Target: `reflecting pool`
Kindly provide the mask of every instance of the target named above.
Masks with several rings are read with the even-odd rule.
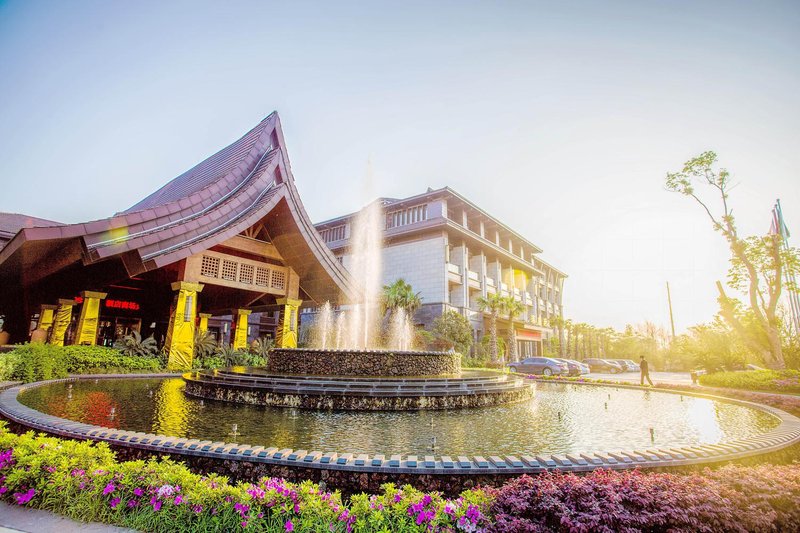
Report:
[[[297,449],[359,453],[463,455],[513,455],[625,450],[692,445],[729,441],[765,432],[779,425],[777,418],[760,410],[707,399],[660,392],[552,383],[537,383],[533,401],[489,408],[436,411],[387,411],[383,412],[325,411],[258,407],[196,399],[183,394],[184,380],[177,378],[134,378],[50,384],[25,391],[17,398],[25,405],[51,415],[95,425],[174,436]]]

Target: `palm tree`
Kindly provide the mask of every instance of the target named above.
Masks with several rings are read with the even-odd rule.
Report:
[[[388,311],[393,312],[398,309],[404,309],[408,317],[412,317],[421,306],[420,292],[415,293],[411,285],[407,283],[404,279],[400,278],[390,285],[385,285],[383,288],[382,304],[385,312]]]
[[[504,298],[498,293],[489,294],[485,297],[479,297],[476,301],[481,312],[488,312],[490,316],[489,333],[490,331],[490,345],[492,362],[498,362],[497,318],[504,308]]]
[[[156,355],[158,348],[156,340],[151,336],[143,340],[139,332],[135,329],[129,334],[119,339],[114,343],[113,347],[118,350],[124,355],[129,356],[151,357]]]
[[[509,323],[508,336],[508,361],[516,361],[517,357],[517,350],[516,333],[514,325],[514,320],[525,310],[525,306],[512,296],[504,298],[503,310],[508,316]]]

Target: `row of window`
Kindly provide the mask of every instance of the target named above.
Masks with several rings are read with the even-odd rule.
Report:
[[[344,224],[337,226],[320,230],[320,234],[324,242],[327,243],[336,241],[341,240],[345,238],[345,225]]]
[[[423,204],[405,209],[389,212],[386,216],[386,228],[389,229],[420,222],[428,219],[428,213],[427,204]]]
[[[286,273],[282,271],[226,259],[213,256],[203,255],[201,265],[201,276],[237,282],[260,287],[267,287],[284,291],[286,282]]]

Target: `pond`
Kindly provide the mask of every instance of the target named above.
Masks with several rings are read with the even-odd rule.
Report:
[[[537,383],[533,400],[496,407],[435,411],[324,411],[260,407],[196,399],[183,394],[184,381],[177,378],[132,378],[55,383],[27,390],[17,397],[21,403],[42,412],[67,419],[107,427],[189,438],[296,449],[374,454],[499,455],[527,455],[662,448],[731,441],[765,432],[779,425],[778,418],[759,410],[709,399],[651,391],[553,383]],[[430,446],[435,436],[436,448]]]

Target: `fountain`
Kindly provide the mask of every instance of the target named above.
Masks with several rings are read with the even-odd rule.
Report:
[[[354,221],[351,237],[351,254],[346,265],[355,279],[363,283],[362,300],[336,312],[329,301],[320,307],[310,334],[310,348],[296,349],[278,348],[271,350],[266,368],[233,368],[186,373],[186,394],[203,398],[257,405],[325,409],[363,410],[414,410],[490,406],[527,400],[533,396],[533,386],[518,377],[493,372],[461,371],[461,354],[414,350],[414,329],[411,315],[401,308],[384,311],[382,303],[382,239],[384,219],[380,201],[375,201],[362,210]]]

